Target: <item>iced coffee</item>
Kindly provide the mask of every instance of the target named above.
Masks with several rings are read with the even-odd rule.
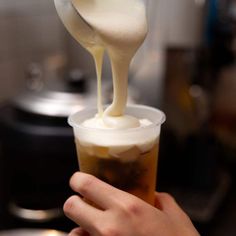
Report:
[[[99,127],[93,127],[89,126],[89,119],[97,109],[84,110],[75,114],[70,117],[69,122],[74,128],[75,138],[80,170],[84,172],[89,173],[110,184],[120,189],[133,194],[151,204],[154,204],[154,193],[156,185],[156,180],[158,153],[160,131],[161,125],[164,121],[165,117],[161,111],[145,106],[132,106],[126,108],[126,115],[135,116],[140,123],[140,126],[136,128],[116,129],[106,129]],[[94,118],[98,120],[94,123],[99,122],[99,118]]]

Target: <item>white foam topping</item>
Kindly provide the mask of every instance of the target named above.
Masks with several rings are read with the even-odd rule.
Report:
[[[101,116],[96,115],[95,117],[85,120],[82,124],[82,126],[89,128],[104,129],[111,129],[118,130],[134,128],[140,127],[144,127],[152,124],[152,122],[150,120],[146,119],[140,119],[140,120],[132,116],[126,115],[114,117],[110,116],[99,117]]]
[[[137,119],[139,126],[129,128],[116,126],[117,127],[108,127],[102,118],[97,116],[83,122],[79,130],[75,129],[75,135],[81,144],[91,149],[91,151],[93,146],[105,147],[109,148],[109,153],[113,156],[119,156],[119,154],[127,151],[135,147],[139,149],[141,154],[142,153],[149,151],[157,141],[160,133],[160,127],[155,127],[151,121],[147,119]],[[125,116],[132,119],[134,118],[130,116]]]

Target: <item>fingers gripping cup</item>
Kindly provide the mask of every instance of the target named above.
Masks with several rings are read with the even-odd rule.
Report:
[[[150,204],[154,204],[154,195],[156,184],[157,164],[158,156],[159,140],[161,129],[161,125],[165,120],[165,114],[159,110],[146,106],[136,105],[132,106],[127,106],[125,114],[138,118],[141,124],[139,128],[115,129],[92,128],[83,126],[84,121],[96,115],[98,109],[86,109],[69,116],[69,123],[73,128],[74,132],[80,171],[91,174],[108,183],[120,189],[128,192],[137,196]]]

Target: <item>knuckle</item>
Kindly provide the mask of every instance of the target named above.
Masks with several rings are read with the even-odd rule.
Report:
[[[139,215],[141,211],[141,208],[137,201],[134,201],[127,204],[127,211],[132,214],[135,215]]]
[[[140,215],[142,211],[142,207],[140,207],[139,201],[135,199],[131,199],[133,200],[127,201],[124,203],[120,205],[120,208],[123,213],[124,214],[130,216],[136,216]]]

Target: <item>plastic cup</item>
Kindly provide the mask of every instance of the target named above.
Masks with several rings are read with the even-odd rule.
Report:
[[[88,128],[81,125],[85,120],[94,117],[97,112],[97,108],[83,110],[71,115],[68,120],[69,124],[73,127],[80,171],[91,174],[108,183],[120,189],[128,192],[136,196],[153,205],[154,203],[154,195],[156,187],[156,182],[158,155],[160,133],[162,124],[165,120],[165,116],[163,112],[157,109],[151,107],[138,105],[127,106],[125,114],[133,116],[140,119],[148,119],[153,123],[147,126],[120,130],[108,129]]]

